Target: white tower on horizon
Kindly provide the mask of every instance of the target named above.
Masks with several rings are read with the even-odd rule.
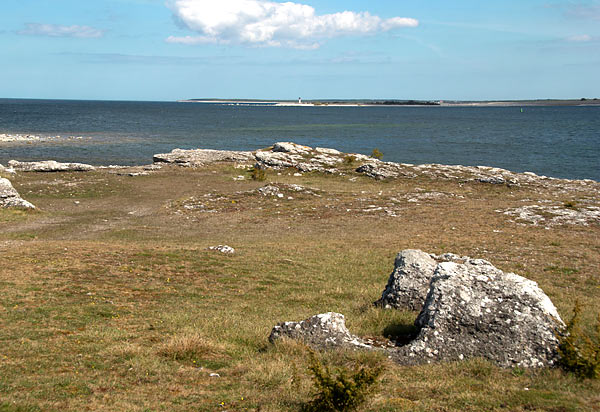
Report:
[[[298,99],[298,103],[301,104],[302,104],[302,99],[300,96]]]

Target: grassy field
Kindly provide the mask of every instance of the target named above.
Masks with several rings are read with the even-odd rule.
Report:
[[[244,171],[225,164],[196,169],[167,167],[148,176],[126,177],[107,170],[88,173],[22,173],[10,180],[22,196],[39,207],[31,212],[0,210],[0,411],[298,411],[314,396],[306,347],[290,341],[271,346],[267,341],[271,328],[280,321],[298,321],[318,313],[333,311],[344,313],[352,334],[384,338],[410,330],[417,313],[376,309],[371,305],[381,294],[400,249],[416,248],[435,253],[449,252],[487,259],[498,267],[534,279],[551,298],[564,318],[569,319],[576,298],[584,305],[584,325],[591,330],[600,306],[600,226],[563,225],[550,228],[512,222],[498,211],[532,202],[551,201],[572,209],[583,200],[599,202],[596,193],[556,193],[551,190],[421,178],[381,182],[362,177],[267,172],[267,181],[233,180]],[[377,392],[362,409],[372,411],[600,411],[600,383],[580,380],[559,370],[504,370],[478,359],[457,363],[402,367],[377,354],[354,352],[330,352],[319,355],[329,366],[385,365],[385,371]],[[264,196],[256,190],[270,182],[277,184],[284,197]],[[233,246],[237,254],[225,255],[207,249],[220,243]],[[297,191],[288,184],[297,184],[311,190]]]

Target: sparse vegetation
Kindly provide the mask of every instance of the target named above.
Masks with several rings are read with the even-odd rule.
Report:
[[[352,155],[346,155],[344,158],[344,164],[348,165],[352,165],[356,160],[356,157]]]
[[[253,167],[250,171],[251,177],[253,180],[258,181],[265,181],[266,179],[266,174],[265,170],[255,167]]]
[[[329,367],[323,365],[314,352],[310,350],[310,364],[309,369],[312,374],[313,382],[315,386],[316,392],[315,398],[304,408],[307,412],[345,412],[354,410],[366,401],[368,395],[372,394],[376,386],[378,380],[383,371],[383,367],[369,367],[361,366],[354,370],[350,370],[347,368],[339,368],[335,374],[330,371]]]
[[[558,334],[560,343],[559,348],[560,364],[566,371],[574,373],[577,377],[581,378],[600,379],[600,313],[598,314],[595,333],[596,336],[592,336],[582,330],[581,319],[582,309],[580,303],[576,301],[573,311],[573,317],[567,324],[566,328],[563,332]]]
[[[383,158],[383,154],[378,148],[374,148],[371,155],[372,158],[380,160]]]

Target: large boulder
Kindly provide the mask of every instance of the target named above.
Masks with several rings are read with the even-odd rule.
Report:
[[[35,209],[35,206],[29,202],[21,198],[18,192],[14,188],[9,180],[4,178],[0,178],[0,208],[14,208]]]
[[[91,171],[95,170],[95,167],[91,165],[79,163],[60,163],[53,160],[32,162],[20,162],[12,159],[8,164],[9,166],[18,171],[27,172],[61,172],[78,171],[76,172],[85,171]]]
[[[428,290],[424,303],[415,324],[419,330],[415,338],[407,344],[391,348],[387,346],[383,348],[390,357],[399,363],[409,365],[445,361],[459,361],[465,359],[484,358],[502,367],[546,367],[556,364],[558,343],[556,331],[564,328],[564,324],[553,304],[535,282],[512,273],[506,273],[484,260],[449,254],[435,256],[416,250],[405,250],[396,257],[396,267],[379,302],[381,306],[415,309],[423,299],[423,290]],[[283,336],[301,340],[314,347],[325,348],[338,346],[376,350],[381,349],[368,340],[351,335],[345,327],[343,315],[330,313],[316,316],[299,323],[291,322],[280,324],[273,329],[270,338],[271,342]]]
[[[317,315],[300,322],[289,322],[281,323],[274,327],[269,337],[269,341],[273,343],[278,340],[285,337],[290,339],[299,340],[315,348],[322,349],[339,347],[348,348],[371,348],[363,340],[351,334],[345,325],[345,319],[343,315],[338,313],[330,312]]]
[[[415,311],[419,311],[423,306],[429,290],[429,284],[436,268],[437,262],[429,254],[419,250],[408,249],[403,251],[398,254],[395,260],[395,267],[382,294],[382,297],[374,303],[385,308],[405,309]]]
[[[445,262],[439,264],[436,268],[424,306],[414,324],[421,330],[410,344],[399,349],[394,357],[401,363],[412,364],[436,361],[452,361],[479,357],[487,359],[503,367],[542,367],[555,365],[558,342],[555,334],[564,324],[551,301],[535,282],[512,273],[505,273],[483,260],[472,259],[465,263]]]
[[[152,157],[155,163],[170,163],[187,165],[192,166],[200,166],[216,162],[249,162],[254,160],[254,156],[252,152],[203,149],[186,150],[182,149],[173,149],[170,153],[162,154],[156,154]]]

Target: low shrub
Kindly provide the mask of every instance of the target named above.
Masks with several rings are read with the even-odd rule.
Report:
[[[256,167],[254,167],[254,168],[250,170],[251,178],[254,180],[258,181],[262,181],[266,180],[266,174],[264,170]]]
[[[366,401],[368,395],[374,391],[377,381],[383,371],[383,367],[361,367],[357,370],[349,370],[346,368],[340,368],[334,376],[329,368],[321,363],[314,352],[310,350],[310,363],[309,370],[312,374],[316,392],[314,399],[308,403],[304,409],[307,412],[342,412],[354,410]]]
[[[372,153],[371,156],[373,158],[380,160],[383,158],[383,154],[378,148],[374,148]]]
[[[580,378],[587,378],[596,379],[600,378],[600,313],[598,316],[596,327],[596,337],[590,336],[582,330],[580,317],[582,309],[580,303],[576,302],[573,310],[574,314],[572,319],[567,324],[565,330],[558,334],[559,344],[558,352],[559,354],[559,363],[562,368],[567,371],[573,373]]]

